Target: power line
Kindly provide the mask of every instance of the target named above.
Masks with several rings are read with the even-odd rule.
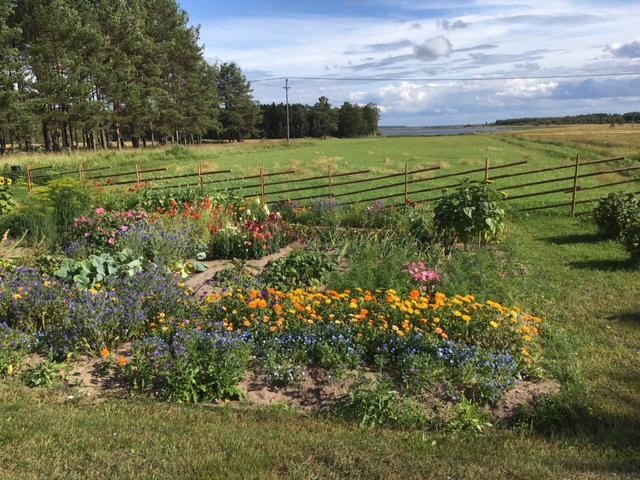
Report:
[[[640,72],[623,72],[617,73],[610,72],[606,73],[576,74],[541,75],[537,76],[508,76],[486,77],[433,77],[423,78],[415,77],[411,78],[393,77],[382,78],[378,77],[308,77],[300,76],[296,77],[292,76],[286,77],[272,77],[249,80],[250,82],[255,83],[286,80],[287,79],[307,81],[339,81],[362,82],[413,81],[427,82],[444,81],[468,81],[466,82],[479,81],[510,80],[549,79],[611,77],[620,76],[640,76]]]

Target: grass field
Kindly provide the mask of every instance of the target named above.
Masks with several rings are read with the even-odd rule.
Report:
[[[582,167],[582,173],[634,165],[638,159],[640,130],[635,124],[612,128],[603,126],[558,127],[545,129],[518,131],[497,135],[309,140],[298,140],[288,144],[278,141],[254,141],[243,144],[208,145],[199,147],[158,149],[145,151],[127,150],[122,152],[76,153],[69,155],[18,155],[7,158],[8,163],[34,167],[53,165],[57,171],[75,170],[81,162],[85,168],[111,166],[110,170],[96,174],[134,171],[137,163],[142,169],[166,167],[167,173],[149,173],[149,177],[197,172],[198,163],[206,170],[228,169],[234,173],[215,178],[229,178],[239,175],[255,175],[259,173],[259,164],[263,163],[266,172],[296,169],[296,174],[273,177],[274,181],[290,180],[311,175],[326,175],[329,164],[335,173],[370,169],[369,176],[402,172],[407,161],[410,170],[437,164],[441,170],[417,175],[411,178],[430,177],[482,167],[487,157],[491,166],[526,160],[528,164],[495,171],[495,175],[573,163],[577,154],[583,161],[625,155],[626,162]],[[497,187],[503,187],[547,179],[572,176],[573,170],[567,169],[497,181]],[[570,199],[566,192],[513,202],[517,207],[559,203]],[[587,187],[626,179],[625,172],[580,179],[580,186]],[[521,194],[572,186],[572,180],[510,191],[510,195]],[[353,195],[347,200],[361,200],[401,191],[403,187]],[[271,200],[327,193],[325,188],[319,190],[270,196]],[[409,189],[449,185],[464,177],[414,185]],[[336,194],[367,188],[366,183],[333,188]],[[410,195],[413,200],[432,199],[438,192]],[[603,190],[596,190],[579,198],[585,199],[599,197]],[[267,193],[284,189],[289,185],[267,186]],[[242,194],[258,194],[258,187],[243,189]],[[374,183],[380,185],[402,181],[401,177]],[[326,185],[326,179],[302,185]],[[636,184],[628,184],[617,188],[633,189]],[[391,203],[402,201],[400,196],[387,201]],[[470,177],[482,178],[481,172]]]
[[[517,262],[526,266],[528,273],[519,279],[523,300],[549,317],[550,329],[570,340],[564,352],[558,352],[556,369],[570,377],[570,389],[558,400],[539,409],[529,428],[491,431],[481,437],[448,438],[439,434],[370,430],[281,410],[244,410],[210,407],[179,406],[135,401],[95,403],[1,385],[0,391],[0,478],[125,478],[355,478],[638,478],[640,471],[640,376],[637,353],[640,348],[640,272],[629,269],[623,249],[613,242],[597,242],[592,225],[566,216],[536,215],[514,223],[507,247],[513,250]]]
[[[564,393],[523,416],[524,425],[510,429],[490,429],[480,437],[386,430],[363,430],[354,425],[302,414],[288,409],[253,409],[160,404],[135,400],[93,402],[0,383],[0,479],[72,478],[203,478],[352,478],[383,479],[396,478],[587,479],[640,478],[640,272],[629,264],[626,251],[616,242],[600,241],[589,218],[571,218],[566,210],[512,216],[506,241],[499,249],[511,254],[521,273],[510,279],[518,293],[517,302],[547,318],[550,369],[565,385]],[[288,146],[275,143],[201,147],[187,150],[97,155],[14,157],[9,162],[70,165],[81,160],[89,166],[113,162],[123,169],[138,162],[145,166],[169,165],[174,172],[184,172],[203,162],[209,168],[230,168],[238,172],[254,171],[261,160],[267,169],[283,169],[293,165],[306,175],[324,170],[329,162],[339,171],[369,167],[380,173],[401,170],[405,160],[416,166],[437,163],[450,172],[483,165],[485,155],[498,164],[527,158],[529,169],[566,163],[578,153],[586,160],[621,154],[637,159],[638,143],[635,127],[588,127],[546,129],[492,136],[301,141]],[[520,205],[535,205],[567,198],[561,194],[524,201]],[[589,179],[593,183],[621,178],[613,175]],[[557,176],[571,175],[566,170]]]

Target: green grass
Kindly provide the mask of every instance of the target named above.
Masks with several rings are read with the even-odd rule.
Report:
[[[528,215],[515,213],[506,243],[521,273],[504,278],[513,283],[505,294],[530,310],[547,318],[548,367],[566,384],[564,395],[543,403],[526,417],[529,427],[509,430],[493,430],[481,437],[446,438],[443,434],[379,430],[369,431],[332,419],[314,418],[282,410],[261,410],[172,405],[128,400],[93,403],[0,383],[0,479],[30,478],[381,478],[636,478],[640,477],[640,273],[629,264],[627,254],[618,243],[597,240],[595,227],[584,218],[572,219],[566,209],[552,213]],[[88,166],[112,164],[115,170],[128,170],[137,162],[144,168],[168,166],[172,172],[187,173],[203,162],[206,169],[229,168],[240,173],[255,173],[260,161],[267,171],[298,167],[300,176],[323,174],[330,163],[338,172],[368,168],[379,174],[403,170],[405,159],[412,168],[437,163],[445,172],[483,166],[486,155],[492,164],[528,159],[527,169],[564,164],[577,154],[586,160],[612,155],[638,155],[633,142],[610,140],[611,132],[591,131],[589,141],[580,143],[577,130],[565,136],[560,133],[546,139],[523,135],[297,141],[290,146],[274,143],[216,146],[180,150],[55,156],[9,156],[9,163],[56,164],[61,171],[82,161]],[[570,200],[565,193],[514,202],[514,208]],[[498,187],[551,177],[543,174],[499,182]],[[581,181],[586,186],[624,178],[617,174]],[[476,271],[473,278],[483,290],[493,290]],[[604,195],[608,188],[585,193],[583,199]],[[532,187],[525,192],[559,188],[554,185]],[[555,178],[572,175],[571,169],[554,173]]]
[[[568,385],[567,394],[542,406],[529,419],[531,427],[508,430],[493,429],[483,437],[449,437],[436,433],[366,430],[332,419],[315,418],[280,409],[262,410],[173,405],[129,400],[93,403],[7,385],[0,386],[0,478],[116,478],[262,478],[360,478],[375,479],[398,478],[637,478],[640,473],[640,296],[640,272],[629,267],[626,253],[617,243],[597,240],[592,224],[563,215],[537,215],[515,219],[507,242],[524,273],[512,279],[521,290],[520,303],[548,317],[550,365]]]
[[[587,142],[581,145],[572,140],[565,143],[555,137],[550,144],[532,140],[523,135],[478,135],[435,137],[301,140],[286,144],[270,141],[170,149],[158,149],[143,151],[128,150],[122,152],[76,153],[69,155],[18,155],[8,158],[8,163],[34,166],[53,165],[57,171],[74,171],[81,162],[85,168],[111,166],[111,170],[92,173],[87,175],[134,171],[136,163],[143,169],[166,167],[168,172],[148,173],[148,177],[196,172],[198,164],[202,164],[205,171],[227,169],[233,172],[216,178],[229,178],[239,175],[257,175],[262,162],[267,173],[295,169],[296,174],[272,177],[272,181],[287,180],[293,182],[267,187],[270,200],[292,198],[327,193],[326,187],[278,195],[273,193],[291,187],[297,178],[327,174],[329,166],[337,173],[370,169],[368,176],[404,172],[405,160],[411,170],[433,165],[439,166],[441,170],[415,175],[411,178],[422,178],[484,167],[485,157],[491,166],[526,160],[528,164],[491,172],[492,176],[514,172],[572,163],[578,153],[583,160],[597,159],[610,155],[637,155],[634,143],[595,147]],[[498,180],[495,186],[504,187],[551,178],[570,177],[573,173],[572,168],[558,171]],[[410,185],[409,192],[413,200],[431,199],[440,195],[439,190],[420,194],[411,194],[417,189],[455,184],[464,177],[455,177],[426,183]],[[569,201],[571,196],[565,192],[513,201],[517,208]],[[373,183],[361,183],[336,187],[332,191],[337,194],[403,181],[402,176]],[[572,187],[572,180],[508,191],[510,195]],[[339,198],[343,201],[368,199],[391,193],[402,193],[403,186],[391,188]],[[579,185],[585,187],[628,178],[619,173],[581,179]],[[244,194],[259,194],[258,179],[245,182]],[[582,173],[619,167],[617,164],[583,166]],[[605,188],[579,194],[579,199],[596,198],[606,193]],[[326,185],[326,179],[302,184],[296,186]],[[385,201],[390,204],[403,202],[401,195]],[[637,189],[637,184],[627,184],[615,188]],[[336,178],[333,183],[365,177]],[[483,179],[483,172],[478,172],[470,176],[475,179]],[[210,188],[224,188],[225,184],[216,184]],[[195,182],[194,177],[177,182]],[[132,176],[115,180],[134,180]]]

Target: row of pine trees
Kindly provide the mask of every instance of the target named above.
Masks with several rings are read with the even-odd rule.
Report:
[[[346,102],[339,108],[332,107],[328,98],[323,96],[312,106],[301,104],[291,104],[289,110],[290,138],[319,137],[335,136],[340,137],[352,137],[377,135],[380,115],[378,107],[371,103],[362,106]],[[287,127],[286,104],[273,104],[261,105],[262,117],[262,133],[267,138],[285,138],[287,133]]]
[[[127,141],[135,147],[168,143],[179,144],[199,143],[206,139],[239,141],[254,136],[285,137],[286,131],[282,125],[283,106],[261,106],[254,100],[250,84],[238,66],[232,63],[210,65],[205,61],[199,39],[199,29],[189,25],[188,17],[175,0],[0,0],[0,153],[13,149],[56,151],[79,149],[123,148]],[[337,135],[352,136],[375,133],[379,111],[373,106],[362,107],[346,103],[339,109],[332,108],[325,97],[315,107],[293,106],[292,137]]]

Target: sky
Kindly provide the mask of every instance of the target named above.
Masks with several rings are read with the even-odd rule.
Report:
[[[237,62],[252,82],[255,97],[263,103],[284,101],[284,80],[275,77],[291,77],[290,102],[313,104],[324,94],[334,106],[346,101],[361,104],[375,102],[381,110],[381,125],[444,125],[491,122],[499,119],[529,116],[549,116],[599,112],[620,113],[640,110],[640,75],[614,76],[595,76],[607,73],[640,73],[640,0],[577,1],[557,0],[463,0],[454,2],[441,0],[287,0],[277,1],[237,0],[231,1],[181,0],[180,4],[189,14],[191,23],[199,26],[206,59],[210,62]],[[577,74],[594,76],[577,78],[531,78]],[[474,81],[469,79],[488,77],[503,79]],[[319,81],[294,77],[323,77]]]

